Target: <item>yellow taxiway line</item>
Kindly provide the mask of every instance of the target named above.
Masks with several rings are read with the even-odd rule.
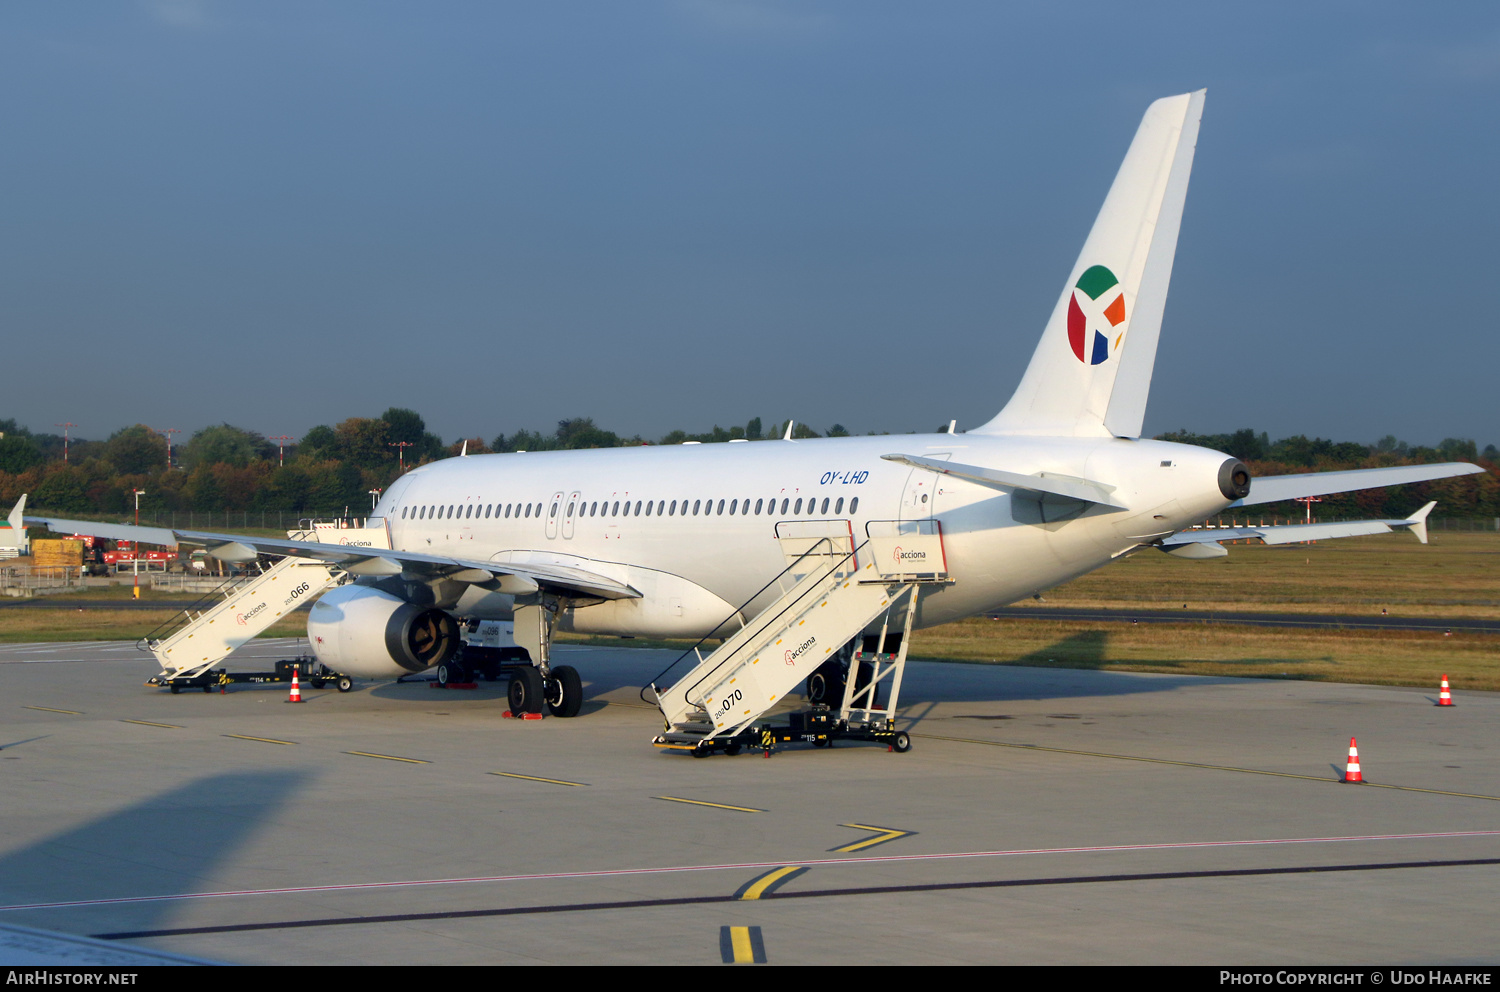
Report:
[[[586,787],[587,783],[580,783],[543,777],[533,776],[516,773],[494,771],[487,773],[492,775],[565,786],[576,787]]]
[[[665,796],[657,796],[652,798],[661,800],[730,810],[749,813],[762,813],[768,810],[753,808],[675,797]]]

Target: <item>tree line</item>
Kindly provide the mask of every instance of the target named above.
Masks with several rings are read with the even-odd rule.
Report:
[[[677,429],[657,439],[616,434],[585,418],[562,419],[550,433],[528,430],[458,439],[445,444],[413,409],[391,407],[376,418],[352,417],[332,426],[321,425],[284,447],[256,432],[227,424],[205,427],[169,451],[166,437],[142,424],[123,428],[101,441],[31,431],[13,419],[0,419],[0,504],[10,505],[23,493],[30,493],[29,508],[59,514],[124,514],[132,511],[138,489],[142,511],[272,511],[322,514],[368,507],[371,490],[384,490],[404,469],[460,454],[466,447],[469,454],[778,439],[785,435],[788,423],[765,425],[758,416],[745,424],[695,433]],[[1483,475],[1327,497],[1314,514],[1323,517],[1404,516],[1428,499],[1439,499],[1442,516],[1500,517],[1500,453],[1492,443],[1480,452],[1472,440],[1448,438],[1435,447],[1410,445],[1390,435],[1371,445],[1295,435],[1272,442],[1266,433],[1245,429],[1228,434],[1196,434],[1183,429],[1158,436],[1162,439],[1214,448],[1243,459],[1256,476],[1448,461],[1474,461],[1489,470]],[[799,423],[791,424],[793,438],[850,436],[838,423],[821,432]],[[1299,506],[1255,507],[1267,516],[1300,514]]]

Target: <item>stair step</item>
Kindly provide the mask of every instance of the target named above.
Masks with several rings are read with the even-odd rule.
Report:
[[[703,740],[705,735],[700,733],[685,733],[675,730],[663,733],[660,738],[663,742],[678,744],[693,744]]]

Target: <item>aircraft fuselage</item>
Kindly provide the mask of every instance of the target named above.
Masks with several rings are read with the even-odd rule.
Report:
[[[924,594],[915,623],[924,627],[967,617],[1036,593],[1099,567],[1132,548],[1200,521],[1230,503],[1215,481],[1227,455],[1202,448],[1149,440],[932,434],[881,436],[478,455],[429,464],[405,474],[387,490],[374,514],[388,520],[394,548],[472,560],[577,564],[628,583],[642,592],[642,598],[581,606],[563,618],[564,628],[601,633],[683,637],[707,635],[741,608],[751,616],[777,596],[774,590],[755,595],[786,566],[775,525],[786,520],[848,520],[858,542],[871,521],[934,519],[940,522],[951,585]],[[1112,497],[1130,509],[1050,502],[881,459],[893,452],[1025,474],[1092,480],[1114,488]],[[483,617],[508,613],[509,600],[475,589],[453,606],[460,615]]]

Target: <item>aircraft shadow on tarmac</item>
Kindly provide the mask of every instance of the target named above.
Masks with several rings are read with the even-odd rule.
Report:
[[[268,828],[292,794],[300,789],[308,774],[291,769],[261,772],[241,772],[203,777],[0,857],[0,902],[11,904],[182,894],[213,889],[218,866],[229,859],[260,830]],[[101,908],[111,923],[128,922],[131,928],[148,929],[168,924],[180,903],[167,901],[131,903]],[[46,917],[31,915],[25,923],[47,927]]]
[[[1222,684],[1234,680],[1211,676],[1143,675],[1105,671],[1109,632],[1089,630],[1068,635],[1009,664],[926,662],[917,657],[905,673],[901,706],[908,719],[917,719],[931,704],[961,702],[995,703],[1168,692],[1191,686]],[[585,683],[584,715],[606,708],[601,696],[628,689],[632,702],[638,689],[660,673],[678,652],[629,649],[597,649],[586,652],[571,652],[564,662],[576,666]],[[424,681],[378,683],[368,690],[378,698],[427,702],[433,691]],[[506,683],[503,679],[495,683],[480,682],[478,691],[445,691],[443,705],[503,701]]]

